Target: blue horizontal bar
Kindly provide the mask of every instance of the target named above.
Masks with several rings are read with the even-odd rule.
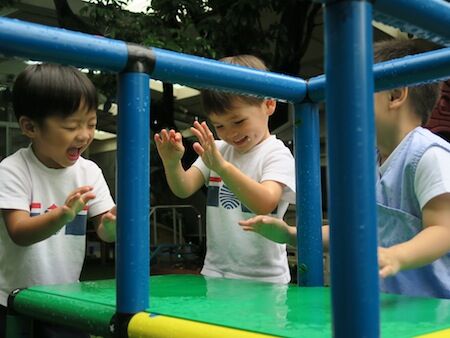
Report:
[[[405,32],[407,32],[442,45],[450,46],[450,4],[441,0],[378,0],[374,2],[374,20],[382,22],[388,25],[396,27]]]
[[[0,20],[0,54],[41,61],[69,64],[79,67],[119,72],[124,68],[127,62],[128,56],[127,46],[125,42],[63,29],[26,22],[15,19],[1,17]]]
[[[81,67],[119,72],[123,70],[129,57],[126,42],[86,34],[22,21],[8,18],[0,18],[0,53],[9,56],[13,56],[40,61],[63,63]],[[155,48],[156,64],[152,76],[160,80],[199,87],[213,88],[295,102],[301,102],[306,94],[306,82],[299,78],[227,64],[213,60]]]
[[[412,85],[434,80],[438,80],[450,78],[450,47],[441,49],[397,59],[376,64],[374,66],[375,91],[387,90],[404,86]],[[321,75],[310,79],[308,82],[308,97],[314,102],[318,102],[325,99],[325,76]]]
[[[230,91],[241,94],[247,94],[278,99],[286,101],[297,102],[301,102],[304,98],[306,94],[306,81],[295,77],[263,71],[235,65],[228,64],[221,62],[200,57],[188,55],[161,49],[153,48],[156,58],[156,62],[155,67],[152,73],[152,78],[164,81],[186,85],[199,88],[211,88]]]

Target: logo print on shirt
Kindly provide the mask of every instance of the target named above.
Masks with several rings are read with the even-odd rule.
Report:
[[[30,216],[32,217],[37,216],[41,214],[41,203],[37,202],[32,202],[30,205]]]
[[[220,188],[219,195],[219,200],[221,205],[226,209],[231,210],[229,209],[234,209],[240,206],[240,202],[235,196],[233,192],[229,190],[229,188],[224,185],[223,184]]]
[[[208,189],[207,194],[207,207],[219,207],[219,205],[228,210],[234,209],[240,206],[242,213],[254,213],[238,200],[232,191],[228,187],[224,185],[220,177],[210,177]],[[275,216],[278,214],[278,205],[271,214]]]
[[[66,225],[65,230],[65,234],[68,235],[82,236],[86,234],[86,230],[87,216],[88,206],[85,206],[76,216],[72,221],[67,224]]]
[[[85,206],[76,216],[72,221],[68,223],[62,228],[55,232],[56,235],[63,229],[65,229],[65,234],[67,235],[84,236],[86,233],[86,226],[88,215],[88,210],[89,206]],[[30,216],[37,216],[41,214],[41,203],[33,201],[30,205]],[[45,213],[57,208],[59,207],[54,203],[48,207]]]

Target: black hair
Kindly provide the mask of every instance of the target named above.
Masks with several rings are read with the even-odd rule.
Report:
[[[14,84],[12,93],[14,110],[17,121],[23,116],[29,117],[32,120],[41,125],[45,118],[52,116],[68,117],[79,109],[82,103],[86,111],[97,110],[98,100],[96,88],[86,75],[74,67],[56,64],[42,63],[28,66],[24,71],[19,74]]]

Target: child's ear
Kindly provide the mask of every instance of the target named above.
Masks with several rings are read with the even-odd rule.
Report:
[[[270,99],[266,99],[264,102],[265,108],[266,106],[268,116],[270,116],[274,113],[276,106],[276,100]]]
[[[24,135],[30,138],[33,138],[35,134],[36,130],[36,127],[35,122],[28,117],[24,116],[21,116],[19,119],[19,125],[21,130]]]
[[[392,109],[397,109],[403,105],[406,101],[408,96],[408,89],[407,87],[404,87],[395,89],[389,91],[389,107]]]

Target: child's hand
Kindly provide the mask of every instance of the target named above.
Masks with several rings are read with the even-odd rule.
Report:
[[[205,122],[200,123],[196,121],[194,123],[194,127],[191,127],[191,130],[197,138],[199,142],[194,143],[193,147],[197,154],[202,157],[203,161],[208,168],[220,174],[220,172],[226,162],[216,147],[214,138],[213,134]]]
[[[63,207],[62,206],[64,222],[67,223],[73,220],[76,216],[86,205],[89,201],[95,198],[95,194],[91,192],[94,188],[90,186],[84,186],[79,188],[78,188],[71,192],[67,198]]]
[[[116,237],[116,206],[114,206],[110,211],[102,215],[100,224],[102,224],[106,235],[108,240],[106,241],[111,242],[115,241]]]
[[[180,161],[184,153],[185,149],[182,142],[182,137],[180,133],[176,132],[172,129],[168,131],[164,129],[158,134],[157,132],[154,136],[154,140],[156,144],[158,152],[164,164],[172,165]]]
[[[401,264],[397,256],[392,248],[388,248],[378,247],[378,255],[379,273],[380,277],[384,278],[395,275],[399,272],[401,268]]]
[[[275,242],[284,244],[287,243],[292,244],[293,240],[295,244],[295,234],[291,235],[291,227],[286,223],[282,220],[274,217],[262,215],[259,215],[246,220],[238,221],[244,231],[250,231],[255,232]]]

